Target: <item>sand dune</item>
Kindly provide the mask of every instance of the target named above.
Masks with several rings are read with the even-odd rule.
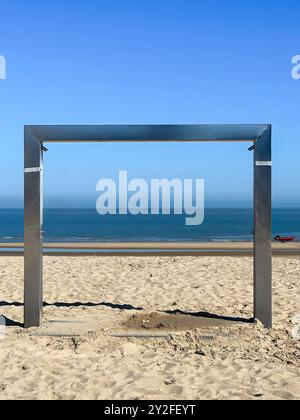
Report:
[[[17,324],[22,322],[23,262],[22,257],[0,257],[0,314],[5,316],[10,324],[0,342],[0,399],[213,399],[300,399],[300,346],[295,333],[295,316],[300,313],[299,291],[300,259],[274,258],[274,329],[268,332],[259,324],[244,323],[192,329],[188,331],[176,330],[165,338],[130,338],[112,337],[110,325],[100,324],[103,319],[114,319],[125,323],[135,315],[144,317],[147,323],[149,315],[167,311],[181,314],[202,312],[244,319],[252,317],[252,258],[216,257],[45,257],[45,322],[62,320],[86,322],[90,327],[79,336],[68,338],[32,336]]]

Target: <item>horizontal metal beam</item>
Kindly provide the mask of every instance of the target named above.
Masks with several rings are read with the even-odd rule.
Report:
[[[50,126],[26,126],[24,130],[28,131],[42,142],[204,142],[206,141],[211,142],[215,141],[219,142],[249,142],[254,141],[262,135],[270,126],[266,124],[260,125],[87,125],[74,126],[70,125]]]

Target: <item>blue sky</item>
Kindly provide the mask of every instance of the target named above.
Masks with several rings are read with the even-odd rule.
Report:
[[[299,116],[300,94],[300,80],[292,80],[292,56],[300,53],[299,23],[300,13],[300,1],[215,1],[170,0],[160,1],[108,0],[63,1],[11,0],[0,4],[0,55],[5,56],[7,63],[7,80],[0,80],[0,207],[22,206],[23,188],[23,124],[71,124],[174,123],[273,123],[274,205],[300,206],[300,121]],[[250,205],[252,196],[252,157],[245,144],[171,144],[103,144],[76,145],[59,144],[50,146],[45,158],[45,197],[47,206],[95,206],[96,184],[100,177],[116,177],[119,170],[128,169],[130,177],[205,177],[207,205]]]

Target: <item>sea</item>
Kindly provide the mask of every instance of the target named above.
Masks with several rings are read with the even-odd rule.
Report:
[[[216,242],[253,241],[253,209],[243,208],[207,208],[205,212],[204,224],[197,226],[187,226],[185,222],[186,215],[114,215],[100,216],[95,209],[45,209],[44,214],[44,242],[190,242]],[[0,209],[0,242],[4,243],[23,242],[23,209]],[[273,213],[273,235],[294,235],[300,241],[300,208],[274,208]]]

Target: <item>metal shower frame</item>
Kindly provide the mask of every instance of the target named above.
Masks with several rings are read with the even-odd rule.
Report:
[[[43,305],[43,154],[45,150],[44,143],[59,142],[207,142],[252,142],[250,149],[254,151],[254,318],[262,322],[266,328],[272,328],[272,271],[271,228],[272,206],[271,202],[272,176],[271,145],[272,129],[271,125],[265,124],[257,125],[117,125],[109,126],[105,125],[95,126],[91,125],[51,126],[25,126],[25,161],[24,190],[25,194],[24,211],[24,328],[37,327],[42,323]]]

